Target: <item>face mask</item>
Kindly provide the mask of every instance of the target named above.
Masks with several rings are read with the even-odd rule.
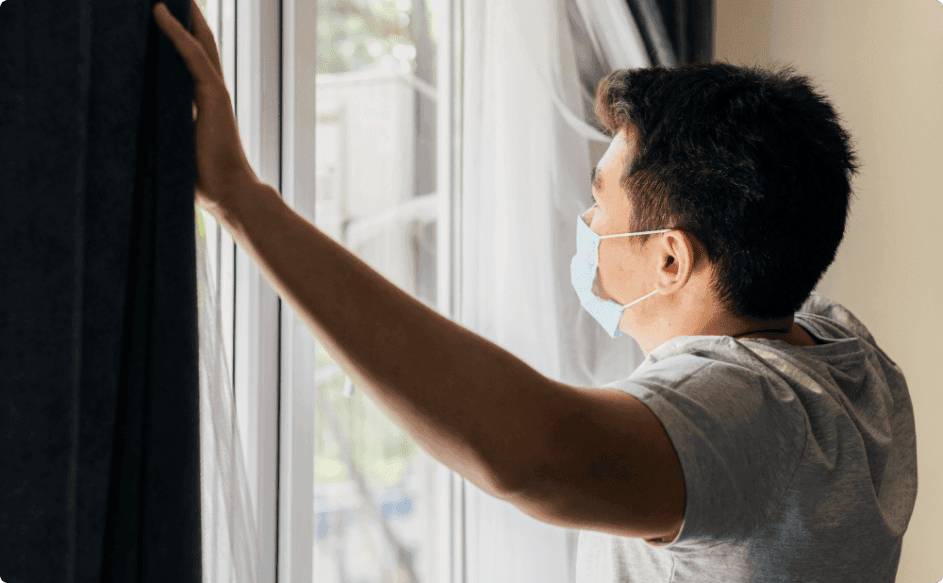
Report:
[[[598,251],[601,239],[616,237],[633,236],[666,232],[671,229],[601,236],[594,232],[583,218],[594,207],[592,207],[577,217],[577,251],[571,261],[571,282],[579,297],[581,304],[607,332],[613,338],[617,338],[625,334],[617,328],[625,309],[655,294],[658,289],[628,304],[622,306],[611,300],[602,300],[591,291],[598,271],[599,259]]]

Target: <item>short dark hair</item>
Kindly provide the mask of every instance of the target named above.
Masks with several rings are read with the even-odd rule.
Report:
[[[852,193],[851,180],[858,167],[849,134],[839,125],[840,118],[826,96],[817,91],[808,77],[796,74],[791,65],[776,71],[717,62],[688,64],[675,68],[657,67],[613,70],[598,85],[595,100],[595,116],[613,134],[632,128],[636,131],[636,157],[627,161],[620,182],[633,208],[632,231],[681,228],[700,240],[715,271],[711,286],[724,309],[737,316],[767,320],[784,318],[798,311],[834,259],[844,234]],[[642,235],[631,239],[641,248],[653,235]]]

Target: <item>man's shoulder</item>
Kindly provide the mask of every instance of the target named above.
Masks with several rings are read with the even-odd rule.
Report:
[[[876,341],[864,323],[842,304],[820,293],[813,291],[797,313],[797,317],[806,319],[816,327],[816,331],[827,336],[844,338],[853,337],[861,338],[876,347]]]

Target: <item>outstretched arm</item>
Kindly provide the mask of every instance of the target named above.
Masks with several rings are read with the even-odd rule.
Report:
[[[244,155],[214,38],[197,5],[191,0],[192,35],[159,2],[153,11],[157,23],[174,44],[194,78],[195,139],[197,172],[196,201],[226,228],[260,268],[265,277],[357,385],[426,452],[485,491],[542,520],[562,526],[598,530],[626,536],[670,538],[680,528],[685,496],[681,468],[670,440],[655,415],[635,397],[618,391],[574,387],[550,380],[507,351],[446,318],[404,292],[291,209],[274,188],[259,181]]]
[[[494,496],[504,497],[542,445],[548,423],[555,418],[562,403],[563,389],[505,350],[457,324],[410,296],[290,208],[273,188],[263,183],[247,183],[237,196],[230,197],[228,206],[215,207],[211,212],[258,265],[269,282],[351,378],[399,426],[429,454]]]
[[[345,371],[387,415],[429,454],[490,494],[511,503],[535,518],[564,527],[597,530],[621,536],[670,539],[678,533],[684,512],[684,480],[676,453],[658,418],[638,398],[618,390],[574,387],[550,380],[507,351],[446,318],[407,294],[287,206],[274,188],[256,182],[214,213],[221,222]]]
[[[407,294],[292,210],[275,189],[258,180],[243,151],[214,37],[194,0],[190,8],[192,34],[159,2],[154,9],[155,22],[173,43],[194,78],[194,125],[197,175],[196,202],[214,216],[258,266],[280,296],[316,336],[340,366],[375,403],[430,455],[493,495],[502,497],[542,440],[542,430],[559,405],[562,389],[503,349],[456,324]]]

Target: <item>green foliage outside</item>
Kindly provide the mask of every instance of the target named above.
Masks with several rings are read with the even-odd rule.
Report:
[[[408,460],[412,457],[414,445],[406,435],[377,409],[367,403],[364,393],[358,388],[351,399],[343,395],[344,376],[340,374],[320,387],[323,396],[329,403],[339,423],[342,432],[346,434],[354,464],[374,489],[387,488],[396,484],[402,479],[406,472]],[[317,406],[315,425],[315,483],[345,482],[351,479],[340,448],[326,414]],[[317,369],[321,370],[334,362],[318,342],[315,357]]]
[[[417,46],[421,36],[434,47],[437,43],[436,21],[431,0],[318,0],[317,45],[317,74],[337,74],[375,68],[385,59],[408,63],[409,71],[416,72]],[[321,393],[329,404],[349,445],[354,465],[374,489],[388,488],[402,480],[415,447],[411,440],[376,407],[368,403],[363,391],[358,387],[351,399],[343,395],[344,376],[340,374],[320,387]],[[319,405],[316,412],[315,429],[315,483],[347,482],[351,478],[345,458],[326,414]],[[316,368],[322,370],[334,362],[318,342],[315,356]],[[424,7],[425,14],[416,14],[416,6]]]
[[[197,208],[196,216],[198,229],[201,237],[205,242],[206,238],[206,234],[205,225],[203,218],[203,213],[202,209]]]
[[[357,71],[377,66],[383,58],[393,58],[410,63],[411,70],[415,70],[415,51],[410,49],[416,46],[414,19],[414,4],[412,0],[318,0],[317,49],[317,74],[330,74]],[[426,21],[431,39],[435,43],[437,38],[435,18],[430,4],[426,4]]]

